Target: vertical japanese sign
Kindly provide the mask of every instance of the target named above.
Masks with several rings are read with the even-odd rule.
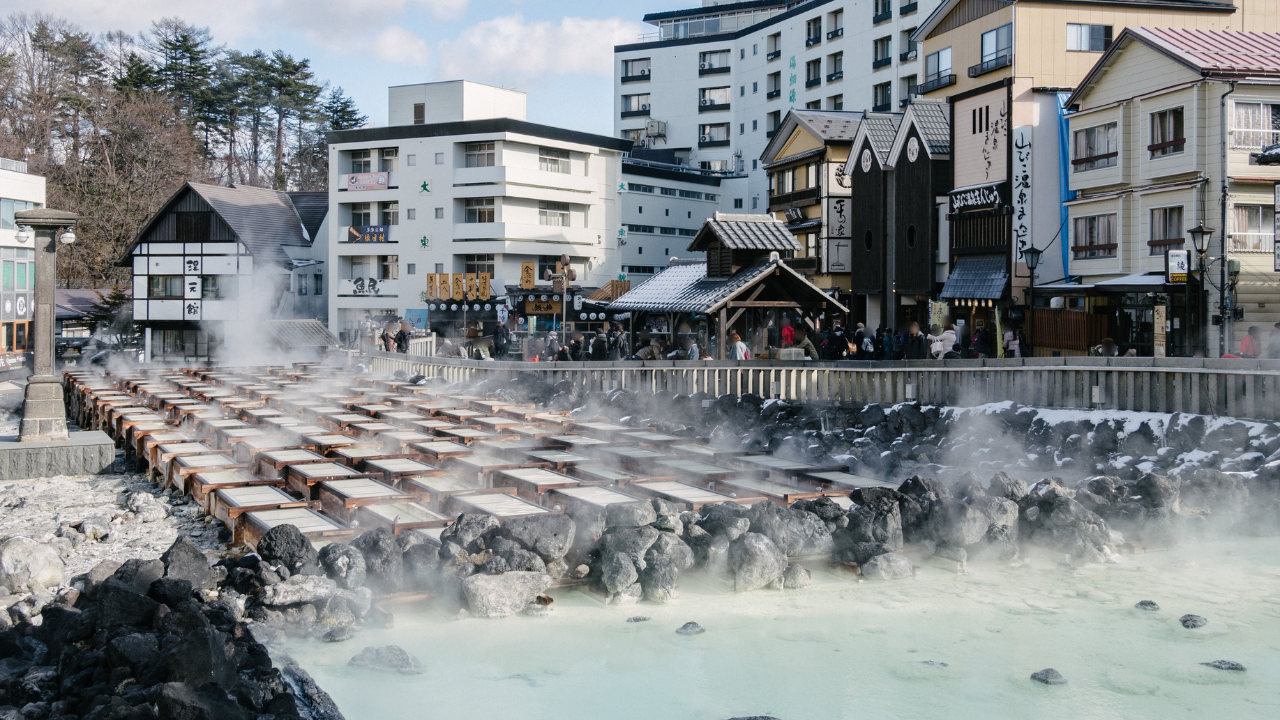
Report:
[[[1274,247],[1274,271],[1280,272],[1280,243],[1273,243]],[[1275,211],[1280,211],[1280,182],[1277,182],[1274,187],[1274,194],[1273,198]],[[1280,212],[1274,213],[1274,226],[1273,231],[1276,237],[1280,237]]]
[[[1013,154],[1012,195],[1013,215],[1012,220],[1015,245],[1019,251],[1026,249],[1030,240],[1031,216],[1032,126],[1021,126],[1014,129],[1013,144]]]
[[[795,86],[797,82],[797,75],[795,71],[797,66],[796,58],[793,54],[789,60],[789,88],[788,102],[794,107],[794,104],[796,100],[796,93]]]
[[[434,273],[428,273],[426,276],[426,298],[429,300],[438,300],[437,278]]]
[[[477,298],[478,290],[476,273],[465,273],[465,299],[469,301],[473,301]]]
[[[825,219],[827,233],[826,272],[850,272],[850,199],[845,197],[828,197]]]
[[[521,289],[529,290],[534,288],[536,284],[536,263],[532,261],[525,261],[521,263],[521,280],[520,285]]]
[[[452,276],[452,299],[459,301],[464,300],[465,292],[465,276],[461,273],[454,273]]]
[[[478,273],[477,278],[479,299],[487,301],[491,299],[491,275],[488,273]]]
[[[1166,335],[1167,309],[1165,305],[1155,305],[1154,309],[1153,332],[1153,357],[1166,357]]]

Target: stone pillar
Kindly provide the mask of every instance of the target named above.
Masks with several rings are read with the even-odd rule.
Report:
[[[25,393],[19,442],[42,442],[69,439],[61,382],[54,372],[54,336],[56,269],[56,253],[60,234],[74,227],[77,217],[74,213],[45,209],[18,212],[15,216],[16,226],[30,226],[34,232],[36,279],[34,291],[34,324],[31,333],[34,350],[34,374],[29,378]]]

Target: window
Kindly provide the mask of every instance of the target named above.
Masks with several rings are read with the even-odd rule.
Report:
[[[1068,23],[1067,28],[1067,50],[1079,52],[1102,52],[1109,48],[1112,40],[1112,26],[1106,25],[1092,25]]]
[[[726,87],[704,88],[699,89],[699,106],[704,107],[729,106],[730,98],[730,88]]]
[[[813,100],[805,103],[805,108],[815,110],[821,109],[821,100]]]
[[[494,254],[469,254],[463,255],[464,269],[464,273],[484,274],[488,274],[490,278],[494,277]]]
[[[744,97],[745,95],[745,85],[741,86],[740,87],[740,97]]]
[[[766,114],[766,124],[767,132],[771,135],[777,130],[780,124],[781,116],[781,111],[774,111]]]
[[[544,171],[565,174],[569,174],[571,169],[569,150],[541,147],[539,149],[539,169]]]
[[[753,81],[752,86],[752,90],[753,94],[757,94],[758,92],[758,81]]]
[[[646,77],[650,74],[651,68],[651,62],[650,58],[638,58],[640,59],[623,60],[623,78],[633,78]]]
[[[874,41],[873,48],[873,69],[887,66],[891,64],[891,36],[885,36]]]
[[[752,163],[752,170],[756,170],[757,168],[758,159],[753,158]]]
[[[367,226],[372,224],[371,211],[371,203],[351,203],[351,226]]]
[[[444,219],[444,207],[436,207],[434,213],[435,219]]]
[[[495,163],[495,143],[489,142],[487,143],[470,143],[465,145],[465,167],[492,167]]]
[[[406,220],[412,220],[416,219],[416,209],[411,208],[406,210]]]
[[[830,29],[828,32],[828,38],[840,37],[843,33],[843,10],[837,10],[829,14],[829,25]]]
[[[901,32],[900,45],[903,50],[899,57],[900,61],[905,62],[916,59],[917,53],[917,43],[911,39],[917,29],[913,27]]]
[[[664,187],[659,189],[661,195],[666,196],[670,196],[672,197],[677,196],[677,191],[673,188],[668,188]]]
[[[745,133],[745,123],[740,123],[740,135],[746,134]]]
[[[319,295],[323,294],[323,274],[313,274],[313,295]]]
[[[388,202],[379,202],[380,224],[385,226],[398,225],[399,213],[399,206],[398,201],[392,201]]]
[[[925,63],[925,79],[926,83],[938,80],[952,73],[952,63],[951,52],[952,48],[947,47],[926,56]]]
[[[729,123],[720,123],[718,124],[701,124],[699,132],[701,142],[728,142],[729,138]]]
[[[1151,255],[1163,255],[1170,246],[1180,247],[1185,243],[1182,219],[1182,206],[1158,208],[1151,209],[1150,222],[1150,235],[1149,246]]]
[[[379,170],[382,172],[394,172],[398,170],[398,148],[385,148],[380,151],[380,165]]]
[[[821,61],[818,59],[806,62],[806,88],[815,86],[821,83]]]
[[[648,113],[650,106],[650,93],[642,93],[644,94],[622,95],[622,107],[621,111],[624,113]]]
[[[838,52],[828,56],[828,66],[829,72],[828,81],[832,81],[843,77],[843,52]]]
[[[1151,144],[1147,147],[1153,158],[1183,153],[1185,147],[1185,137],[1183,119],[1183,108],[1179,107],[1157,112],[1151,114]]]
[[[721,172],[728,172],[732,170],[731,161],[727,160],[704,160],[699,162],[699,168],[706,171]],[[701,199],[703,194],[695,192],[682,190],[678,192],[681,198],[688,198]]]
[[[1007,24],[982,34],[981,39],[982,60],[984,64],[1005,58],[1011,53],[1011,24]]]
[[[408,154],[406,157],[406,166],[416,166],[416,154]]]
[[[806,46],[811,46],[821,42],[822,24],[821,17],[810,19],[806,24]]]
[[[8,199],[0,200],[0,227],[7,229],[15,229],[15,213],[26,210],[35,209],[40,206],[36,203]]]
[[[152,299],[181,299],[183,295],[183,278],[179,276],[150,276],[148,297]]]
[[[392,255],[386,256],[378,256],[379,276],[379,280],[393,280],[398,279],[398,256]]]
[[[752,51],[753,56],[759,55],[758,54],[758,43],[753,43],[752,48],[753,53]]]
[[[875,0],[874,5],[873,23],[879,23],[892,18],[892,5],[891,0]]]
[[[435,153],[435,165],[444,165],[444,153]]]
[[[570,227],[569,204],[560,202],[539,201],[539,224],[545,226]]]
[[[621,138],[630,140],[634,145],[640,145],[644,138],[644,128],[638,128],[636,129],[622,129],[620,136]]]
[[[1248,252],[1271,252],[1273,247],[1274,212],[1270,205],[1243,205],[1237,204],[1232,209],[1232,228],[1230,250]]]
[[[175,239],[179,242],[209,242],[212,220],[212,212],[175,212]]]
[[[707,70],[728,69],[730,60],[730,50],[702,52],[699,55],[699,70]]]
[[[667,235],[676,235],[678,231],[678,228],[666,227],[660,227],[659,230],[660,234]],[[664,248],[664,255],[667,254],[667,250]]]
[[[776,72],[768,75],[766,79],[767,95],[767,99],[778,97],[781,91],[781,72]]]
[[[900,80],[902,89],[901,96],[904,103],[912,97],[918,94],[917,75],[908,75]]]
[[[843,110],[843,94],[838,94],[828,98],[828,110],[839,111]]]
[[[758,120],[753,120],[752,123],[752,128],[753,132],[759,131],[758,130]]]
[[[752,196],[752,209],[754,210],[758,209],[759,201],[759,196]]]
[[[201,298],[205,300],[226,299],[234,297],[237,275],[227,275],[201,276]],[[306,288],[305,275],[299,275],[299,294],[306,295]]]
[[[491,223],[495,222],[495,205],[494,198],[469,198],[464,201],[465,216],[464,223]]]
[[[633,192],[642,192],[651,194],[655,192],[654,186],[636,183],[628,183],[628,191]]]
[[[1100,215],[1074,218],[1073,258],[1078,259],[1112,258],[1116,256],[1116,214]]]
[[[425,124],[425,103],[415,103],[413,106],[413,124]]]
[[[734,209],[743,209],[744,203],[742,198],[735,198],[733,204]]]
[[[780,46],[781,38],[781,33],[775,33],[768,36],[766,40],[767,54],[767,60],[772,60],[780,56],[781,52]]]
[[[351,173],[366,173],[371,171],[371,150],[354,150],[350,152],[351,160]]]
[[[745,59],[745,48],[741,48],[740,51],[740,59]]]
[[[1231,147],[1242,149],[1258,149],[1280,142],[1280,104],[1274,104],[1255,102],[1244,102],[1236,101],[1234,105],[1234,114]]]
[[[1115,166],[1117,162],[1118,150],[1117,125],[1113,122],[1098,126],[1076,131],[1074,135],[1072,164],[1075,172],[1079,172]]]
[[[873,87],[873,110],[880,112],[890,109],[892,101],[892,82],[878,84]]]
[[[416,275],[416,264],[412,263],[407,263],[407,275]]]
[[[648,225],[630,224],[629,222],[626,226],[629,232],[634,233],[647,233],[651,234],[655,232],[655,226]]]

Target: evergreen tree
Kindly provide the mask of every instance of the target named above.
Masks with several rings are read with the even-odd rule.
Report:
[[[362,127],[368,120],[367,116],[361,115],[353,99],[345,95],[341,87],[335,87],[330,90],[324,101],[322,108],[322,113],[327,120],[325,124],[329,130],[344,130]]]
[[[113,79],[114,89],[124,93],[156,90],[159,83],[154,67],[144,58],[135,52],[130,52],[124,57],[121,70]]]

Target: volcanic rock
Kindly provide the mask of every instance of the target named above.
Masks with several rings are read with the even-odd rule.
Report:
[[[679,573],[678,569],[667,557],[659,556],[649,562],[639,577],[645,599],[651,602],[663,603],[673,598],[676,592],[676,583]]]
[[[1178,619],[1180,623],[1184,628],[1191,629],[1195,629],[1203,627],[1208,624],[1208,620],[1200,616],[1191,614],[1187,614]]]
[[[520,543],[525,549],[537,553],[545,562],[563,558],[573,545],[576,527],[574,520],[564,514],[545,514],[513,518],[501,525],[500,535]]]
[[[730,546],[729,553],[729,566],[734,576],[734,589],[739,592],[754,590],[771,585],[781,587],[784,573],[788,564],[786,555],[767,537],[761,534],[748,532]]]
[[[704,633],[705,629],[696,622],[690,621],[683,625],[675,631],[677,634],[686,635],[695,635]]]
[[[0,544],[0,586],[14,593],[31,592],[42,592],[45,588],[60,585],[63,579],[63,564],[57,550],[25,537],[18,536],[7,539]]]
[[[612,503],[606,507],[605,525],[609,528],[631,528],[649,525],[657,520],[658,516],[651,503],[641,500],[633,502],[623,503]]]
[[[215,573],[201,550],[189,537],[181,534],[160,558],[164,565],[166,577],[182,579],[189,581],[193,589],[202,590],[214,589],[217,581]]]
[[[355,539],[351,545],[363,555],[366,569],[366,583],[372,590],[386,594],[397,592],[404,588],[404,573],[402,553],[391,530],[384,526],[364,533]]]
[[[225,691],[212,684],[196,687],[184,682],[165,683],[159,694],[157,701],[157,712],[160,720],[249,720],[253,717],[251,713],[229,697]]]
[[[861,564],[861,573],[864,578],[875,580],[889,580],[912,576],[915,572],[915,568],[907,558],[897,553],[888,553],[874,556],[865,563]]]
[[[1155,601],[1147,600],[1142,600],[1135,604],[1135,608],[1146,611],[1159,611],[1159,606]]]
[[[283,524],[270,529],[258,542],[255,550],[262,560],[275,565],[282,565],[293,574],[299,573],[305,568],[317,567],[318,559],[317,552],[311,543],[295,525]]]
[[[338,542],[333,542],[324,546],[318,553],[318,560],[328,578],[334,581],[338,587],[346,589],[353,589],[364,585],[366,576],[366,565],[363,553],[350,545]]]
[[[1234,671],[1242,672],[1246,671],[1246,667],[1239,663],[1234,661],[1221,660],[1199,663],[1202,665],[1221,670]]]
[[[473,575],[462,581],[462,588],[472,614],[481,617],[501,617],[514,614],[520,611],[551,585],[552,579],[544,573],[514,571],[498,575]]]
[[[811,574],[808,569],[800,565],[797,564],[788,566],[783,575],[783,587],[787,589],[799,589],[808,587],[812,585]]]
[[[1047,668],[1031,674],[1030,678],[1035,681],[1048,685],[1062,685],[1068,682],[1056,669],[1051,668]]]
[[[415,657],[398,646],[389,645],[380,647],[368,646],[361,651],[349,661],[350,665],[374,670],[396,672],[403,674],[420,674],[424,672],[419,662]]]

